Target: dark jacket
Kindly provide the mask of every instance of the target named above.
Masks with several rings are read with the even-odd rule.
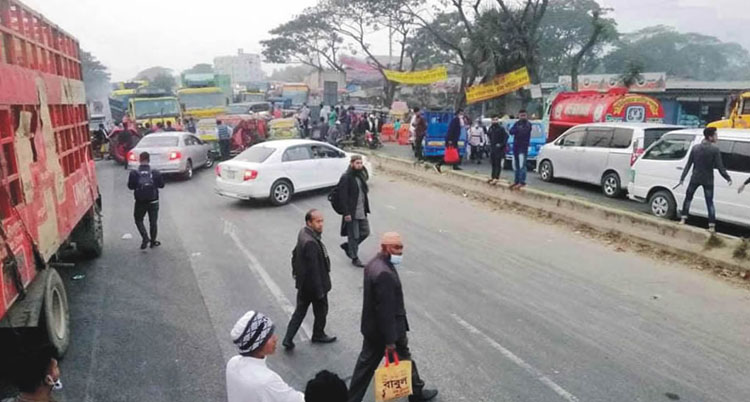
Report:
[[[388,345],[392,345],[409,330],[400,278],[396,270],[390,262],[387,254],[379,253],[366,266],[364,272],[363,303],[361,331],[366,339]]]
[[[501,124],[497,123],[491,125],[488,132],[491,150],[492,153],[497,153],[504,154],[508,139],[508,134],[504,127]]]
[[[682,174],[681,181],[683,181],[692,167],[693,171],[690,182],[703,185],[714,185],[714,169],[718,169],[720,173],[727,181],[732,181],[723,164],[721,153],[718,147],[708,141],[704,140],[701,144],[694,145]]]
[[[130,190],[135,190],[138,186],[139,175],[137,171],[150,170],[151,170],[150,166],[141,164],[136,172],[136,170],[132,170],[129,172],[128,183],[127,185]],[[152,170],[152,174],[154,185],[157,189],[156,194],[156,200],[158,200],[158,189],[165,186],[163,178],[160,172],[156,170]]]
[[[416,117],[414,133],[415,131],[415,137],[421,141],[426,135],[427,129],[428,127],[426,119],[420,114]]]
[[[510,130],[510,135],[514,136],[513,150],[515,154],[522,153],[527,153],[530,142],[532,127],[531,123],[527,120],[518,120],[513,126]]]
[[[292,253],[292,273],[295,280],[295,286],[302,298],[308,300],[318,300],[322,298],[331,290],[330,269],[330,261],[319,234],[315,233],[313,230],[306,226],[300,230],[298,235],[297,244]]]
[[[457,147],[458,142],[460,138],[461,131],[461,127],[460,118],[456,115],[451,121],[449,125],[445,140],[446,142],[446,146],[450,145],[454,147]]]
[[[342,175],[338,184],[338,193],[341,198],[342,205],[344,206],[344,216],[349,215],[354,216],[355,213],[359,195],[359,190],[356,180],[356,176],[361,179],[363,193],[365,197],[364,203],[365,209],[365,213],[369,214],[370,212],[368,192],[367,177],[364,171],[356,171],[350,167],[349,167],[346,172]]]

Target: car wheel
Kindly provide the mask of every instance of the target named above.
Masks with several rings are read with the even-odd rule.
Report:
[[[207,157],[205,165],[206,168],[210,168],[213,167],[214,163],[215,163],[214,158],[212,154],[213,153],[209,151],[207,155]]]
[[[190,180],[193,176],[193,168],[192,161],[190,160],[188,160],[186,165],[186,169],[183,175],[184,179],[186,180]]]
[[[673,196],[667,190],[660,190],[651,195],[649,199],[649,204],[653,215],[661,218],[672,219],[676,216],[676,203]]]
[[[546,182],[551,182],[554,178],[553,173],[554,175],[553,167],[552,163],[548,160],[543,160],[539,166],[539,174],[542,180]]]
[[[619,197],[622,191],[620,179],[618,174],[613,172],[608,172],[603,176],[601,184],[604,195],[610,198],[615,198]]]
[[[281,206],[287,204],[291,199],[293,194],[293,190],[292,186],[290,182],[286,180],[278,180],[272,185],[270,195],[270,200],[273,205],[277,206]]]

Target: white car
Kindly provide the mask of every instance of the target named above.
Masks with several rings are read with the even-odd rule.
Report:
[[[268,198],[274,206],[287,204],[295,193],[336,186],[341,176],[349,166],[351,154],[328,144],[316,141],[291,139],[264,142],[253,146],[231,160],[217,164],[215,190],[221,196],[245,200]],[[373,172],[371,164],[363,157],[368,176],[372,177]]]
[[[629,189],[629,198],[637,201],[649,203],[652,214],[658,217],[674,219],[681,209],[690,176],[690,171],[682,186],[677,186],[693,146],[700,143],[704,138],[702,129],[685,129],[665,134],[662,139],[651,146],[632,168]],[[739,194],[736,189],[750,177],[750,130],[730,129],[719,129],[718,134],[718,146],[721,151],[723,164],[734,182],[730,187],[716,169],[714,183],[714,198],[717,220],[742,225],[750,225],[750,191]],[[708,215],[702,187],[696,191],[690,210],[691,215],[706,217]]]

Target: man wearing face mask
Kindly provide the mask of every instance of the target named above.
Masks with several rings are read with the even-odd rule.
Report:
[[[393,353],[397,353],[399,360],[412,360],[412,380],[413,394],[409,397],[409,401],[424,401],[431,400],[438,394],[437,390],[424,389],[424,383],[419,376],[416,363],[412,359],[408,344],[407,334],[409,327],[407,320],[401,283],[397,270],[401,263],[404,248],[401,236],[393,231],[383,235],[381,242],[381,250],[366,266],[364,275],[363,300],[361,331],[364,337],[362,349],[355,366],[349,391],[349,402],[361,402],[377,367],[387,351],[391,357]]]
[[[27,353],[23,353],[18,358],[18,363],[13,365],[12,381],[18,389],[20,393],[16,397],[2,400],[2,402],[55,401],[52,395],[53,391],[62,389],[62,384],[60,381],[60,371],[57,360],[54,357],[54,350],[50,347],[45,347]]]

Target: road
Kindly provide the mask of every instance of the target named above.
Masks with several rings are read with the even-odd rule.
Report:
[[[747,371],[750,366],[750,292],[693,269],[641,257],[517,215],[489,209],[466,199],[376,174],[371,187],[373,237],[363,244],[362,258],[369,258],[377,251],[377,236],[388,230],[399,230],[405,238],[405,261],[400,270],[412,332],[408,335],[424,380],[441,391],[437,401],[669,401],[677,396],[684,401],[750,401]],[[239,202],[214,195],[212,170],[199,171],[192,181],[170,181],[162,192],[160,248],[141,253],[138,239],[122,239],[133,233],[131,196],[125,188],[126,172],[108,163],[99,163],[99,180],[104,199],[106,250],[103,257],[62,271],[70,296],[73,342],[63,365],[64,401],[225,401],[224,363],[235,353],[229,334],[232,325],[248,309],[263,311],[275,320],[279,334],[285,331],[294,295],[289,256],[306,209],[321,208],[327,217],[324,239],[332,256],[332,286],[328,332],[340,338],[332,345],[313,345],[303,339],[306,331],[301,331],[293,354],[280,349],[268,364],[298,390],[322,368],[350,377],[361,343],[360,327],[362,270],[352,267],[338,247],[338,220],[322,192],[299,196],[289,206],[277,208],[262,202]]]

